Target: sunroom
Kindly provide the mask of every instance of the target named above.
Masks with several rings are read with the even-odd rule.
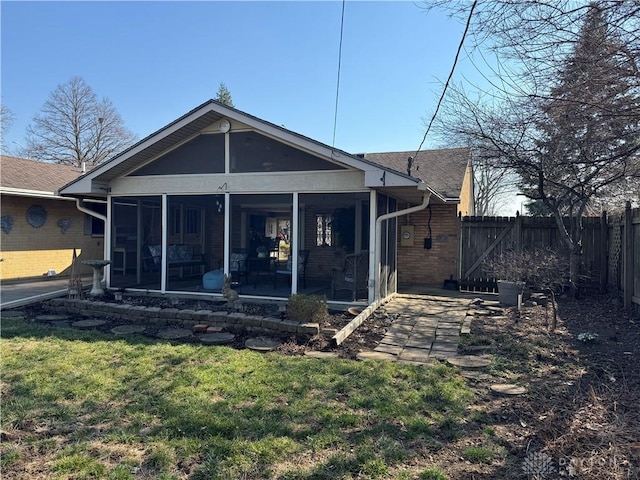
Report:
[[[90,215],[96,202],[106,202],[104,256],[112,263],[104,269],[107,287],[165,293],[219,296],[225,275],[242,298],[283,299],[294,293],[325,295],[329,301],[367,304],[396,291],[397,218],[408,205],[414,209],[425,208],[431,193],[420,180],[312,140],[212,100],[200,106],[60,190],[61,195],[77,197],[78,207]]]

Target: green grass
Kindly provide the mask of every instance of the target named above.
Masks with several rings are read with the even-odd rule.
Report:
[[[29,465],[45,469],[44,478],[128,479],[132,478],[197,479],[257,478],[302,479],[394,478],[395,474],[410,478],[404,465],[411,465],[422,478],[447,478],[425,476],[424,449],[434,444],[443,445],[458,438],[473,395],[455,370],[442,365],[425,367],[378,362],[359,362],[336,359],[322,360],[234,350],[230,348],[157,342],[141,337],[124,338],[98,333],[44,327],[24,321],[2,320],[2,382],[3,398],[2,429],[10,438],[2,444],[3,473],[14,478],[29,478]]]
[[[463,448],[462,457],[472,463],[489,463],[493,455],[493,451],[491,448],[479,446],[472,446]]]
[[[448,477],[443,471],[436,467],[428,467],[421,472],[419,476],[420,480],[448,480]]]

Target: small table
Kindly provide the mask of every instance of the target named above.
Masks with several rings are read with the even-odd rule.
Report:
[[[85,260],[81,262],[93,268],[93,282],[92,289],[89,293],[90,295],[95,296],[104,295],[104,290],[101,285],[102,275],[102,271],[105,266],[110,264],[112,262],[109,260]]]

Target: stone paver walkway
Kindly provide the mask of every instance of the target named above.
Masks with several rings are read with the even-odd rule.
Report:
[[[472,305],[473,299],[447,297],[432,295],[398,295],[385,306],[386,312],[393,321],[384,337],[374,351],[395,356],[395,360],[416,363],[429,363],[435,359],[447,359],[457,355],[461,331],[465,333],[469,331],[470,323],[474,313]]]

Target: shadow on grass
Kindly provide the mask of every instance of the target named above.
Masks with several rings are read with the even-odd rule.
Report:
[[[27,453],[18,440],[28,437],[36,452],[28,461],[51,466],[51,471],[82,477],[88,468],[104,471],[103,477],[133,478],[122,473],[128,464],[158,477],[203,479],[234,478],[327,479],[358,478],[384,478],[391,470],[402,471],[405,464],[424,462],[425,452],[438,453],[465,434],[465,409],[473,397],[462,379],[453,369],[443,366],[423,367],[377,362],[359,362],[335,359],[321,360],[164,341],[138,336],[121,337],[99,332],[49,327],[21,320],[5,320],[2,330],[4,373],[3,431],[8,431],[9,446],[19,453],[18,461],[5,467],[19,479]],[[114,448],[143,452],[138,456],[108,456]],[[55,449],[43,447],[55,437]],[[95,462],[104,462],[101,470]]]

